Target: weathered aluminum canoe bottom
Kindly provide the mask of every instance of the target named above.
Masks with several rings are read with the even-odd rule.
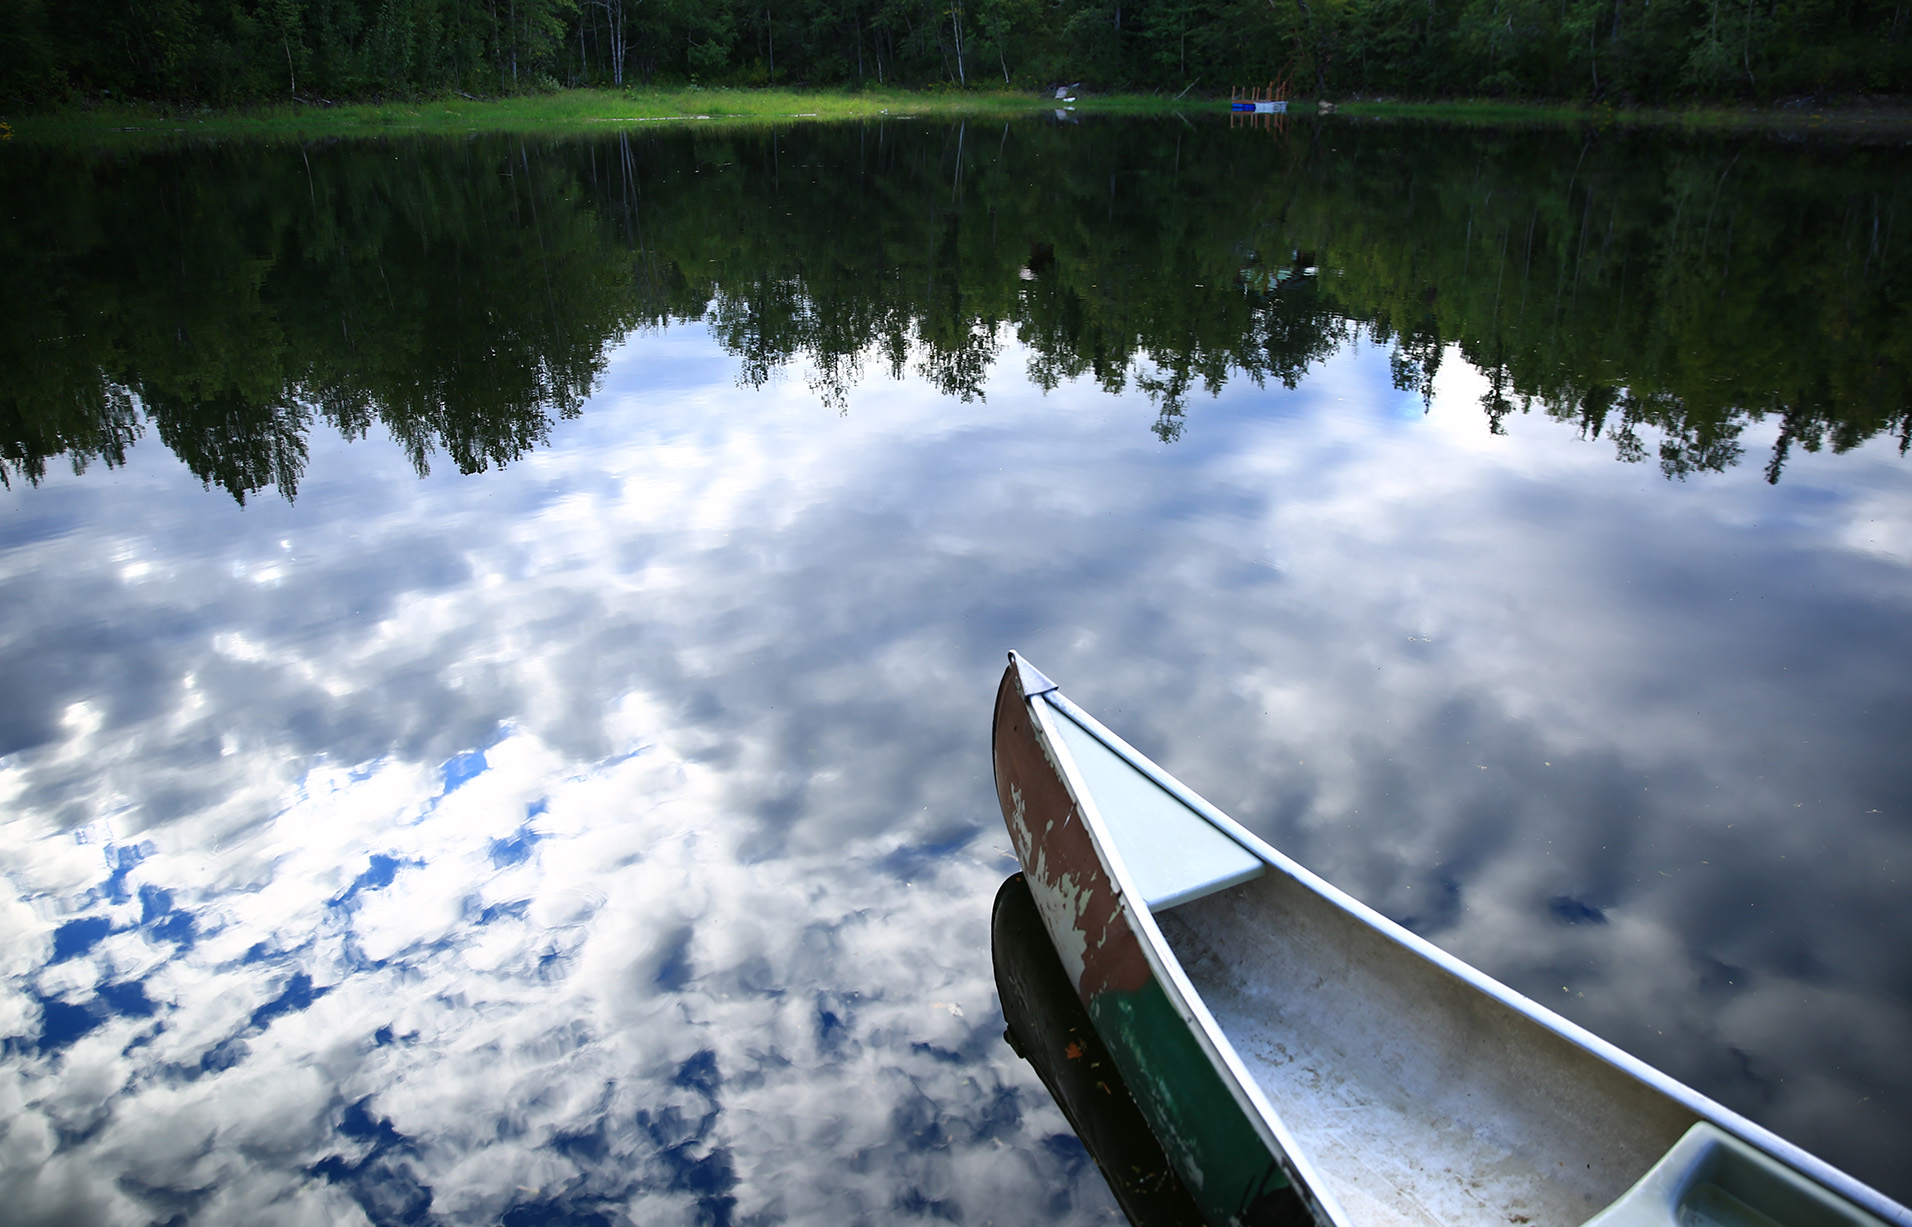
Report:
[[[1271,874],[1157,916],[1159,927],[1225,1033],[1353,1223],[1376,1227],[1504,1223],[1575,1227],[1626,1192],[1699,1118],[1684,1106],[1452,977],[1282,874]]]

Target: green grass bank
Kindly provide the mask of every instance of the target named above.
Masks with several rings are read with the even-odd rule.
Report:
[[[1336,106],[1337,114],[1383,120],[1420,121],[1493,127],[1528,125],[1588,125],[1598,127],[1632,127],[1701,131],[1765,130],[1822,131],[1841,136],[1877,136],[1901,142],[1912,137],[1912,102],[1896,99],[1888,101],[1853,99],[1768,106],[1698,106],[1682,108],[1621,107],[1496,100],[1437,100],[1433,101],[1347,100]]]
[[[660,124],[769,123],[889,118],[1032,115],[1066,105],[1048,96],[1004,90],[854,91],[700,87],[623,90],[574,89],[548,94],[482,99],[459,96],[333,105],[293,103],[228,110],[100,102],[41,113],[0,114],[0,140],[87,144],[178,137],[313,139],[403,134],[524,133]],[[1905,137],[1912,132],[1912,105],[1849,103],[1811,107],[1640,109],[1480,100],[1418,102],[1349,99],[1334,109],[1341,118],[1504,127],[1578,125],[1705,129],[1821,129],[1837,134]],[[1088,94],[1071,104],[1077,116],[1225,113],[1225,101],[1211,96],[1152,94]],[[1297,114],[1314,112],[1312,100],[1295,103]]]
[[[220,111],[148,104],[100,104],[9,116],[14,139],[62,140],[177,135],[308,138],[406,133],[529,132],[559,129],[591,130],[605,125],[871,119],[927,116],[1024,115],[1066,105],[1032,93],[1004,91],[852,91],[685,87],[625,90],[574,89],[549,94],[483,99],[459,96],[336,105],[287,104]],[[1081,114],[1144,114],[1217,106],[1216,102],[1147,95],[1107,95],[1082,98],[1073,104]]]

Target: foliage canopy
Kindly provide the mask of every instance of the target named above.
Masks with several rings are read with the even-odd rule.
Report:
[[[1912,0],[749,0],[98,0],[0,0],[0,98],[52,101],[92,94],[219,105],[297,98],[338,99],[459,91],[488,94],[629,83],[1024,86],[1079,82],[1101,89],[1218,91],[1234,84],[1289,77],[1303,94],[1363,92],[1632,100],[1768,98],[1830,90],[1896,93],[1912,82]]]

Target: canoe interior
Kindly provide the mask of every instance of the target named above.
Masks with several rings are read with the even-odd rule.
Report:
[[[1369,1227],[1504,1224],[1577,1227],[1624,1193],[1699,1119],[1692,1111],[1451,975],[1278,870],[1156,914],[1160,929],[1221,1028],[1351,1223]]]

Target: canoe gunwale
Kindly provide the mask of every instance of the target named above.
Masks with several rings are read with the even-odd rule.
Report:
[[[1209,1059],[1223,1075],[1223,1081],[1276,1160],[1320,1223],[1341,1225],[1352,1223],[1237,1053],[1173,953],[1120,855],[1111,855],[1115,844],[1075,761],[1051,721],[1080,711],[1049,682],[1048,688],[1025,694],[1024,702],[1031,714],[1034,729],[1076,803],[1076,810],[1115,889],[1119,907],[1127,914],[1149,968]],[[1097,725],[1083,724],[1101,740],[1114,735]]]
[[[1831,1165],[1491,977],[1397,923],[1303,867],[1229,817],[1096,720],[1055,687],[1025,698],[1040,730],[1078,803],[1099,853],[1126,900],[1142,900],[1119,857],[1107,855],[1114,845],[1073,760],[1044,722],[1051,717],[1045,706],[1071,721],[1269,866],[1361,923],[1573,1045],[1642,1082],[1688,1110],[1897,1227],[1912,1227],[1912,1211]],[[1295,1164],[1307,1188],[1337,1223],[1349,1222],[1234,1049],[1185,973],[1146,906],[1131,908],[1147,959],[1179,998],[1177,1004],[1252,1108],[1270,1127],[1285,1162]]]

